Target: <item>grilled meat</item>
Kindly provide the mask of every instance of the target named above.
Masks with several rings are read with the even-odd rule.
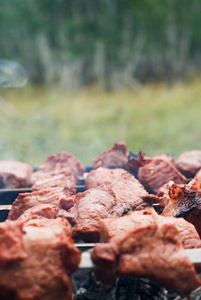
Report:
[[[68,235],[65,225],[67,221],[63,222],[62,218],[53,220],[45,219],[41,222],[39,218],[38,223],[35,219],[32,223],[23,224],[22,221],[7,221],[2,225],[0,223],[0,237],[4,242],[4,249],[9,255],[3,260],[1,256],[0,271],[0,275],[1,279],[0,284],[1,294],[0,298],[6,300],[29,300],[34,299],[53,300],[57,299],[66,300],[72,300],[72,286],[71,275],[78,267],[80,260],[80,252],[74,247],[72,239]],[[19,250],[18,253],[22,255],[17,258],[15,253],[9,252],[10,245],[7,241],[8,236],[15,241],[14,246]],[[16,239],[16,232],[18,229],[18,239]]]
[[[42,189],[46,189],[50,187],[61,187],[74,188],[76,184],[75,176],[71,175],[66,176],[65,174],[56,174],[58,175],[52,174],[50,175],[43,172],[42,173],[43,177],[42,178],[37,180],[32,187],[32,191],[37,191]]]
[[[94,170],[90,171],[85,180],[85,185],[86,189],[93,188],[99,186],[103,184],[108,184],[121,179],[122,175],[123,174],[128,173],[125,169],[119,168],[112,169],[100,167]]]
[[[105,151],[95,159],[93,161],[93,168],[95,169],[100,167],[109,168],[123,168],[127,169],[128,168],[127,165],[129,153],[127,149],[127,146],[125,142],[118,142],[113,146]]]
[[[78,177],[84,173],[86,169],[85,168],[77,158],[65,152],[61,152],[56,154],[48,157],[45,163],[39,166],[37,171],[33,173],[32,180],[32,184],[39,180],[49,177],[53,174],[64,174],[67,176],[72,175],[77,183]]]
[[[193,178],[201,167],[201,151],[197,150],[191,150],[193,151],[188,151],[181,154],[178,158],[175,163],[178,170],[188,178]]]
[[[13,220],[17,219],[24,211],[35,206],[37,206],[41,204],[52,204],[58,206],[59,208],[63,208],[62,205],[64,205],[69,208],[73,206],[74,202],[73,201],[73,197],[71,197],[75,194],[75,190],[61,187],[57,187],[55,188],[49,188],[30,193],[23,193],[19,194],[17,198],[13,203],[10,211],[8,217],[8,219]]]
[[[128,173],[126,174],[122,174],[121,179],[112,183],[113,184],[102,185],[95,188],[92,188],[82,193],[77,194],[74,199],[74,205],[69,211],[69,218],[74,224],[73,231],[73,235],[86,241],[90,242],[99,241],[99,220],[109,218],[107,217],[118,218],[125,214],[125,212],[142,209],[151,206],[155,200],[155,198],[150,197],[143,187],[135,177]]]
[[[125,232],[130,231],[135,228],[139,228],[145,226],[156,224],[160,226],[164,224],[171,224],[175,226],[178,231],[184,248],[188,249],[193,248],[201,248],[201,241],[197,231],[193,225],[187,221],[182,218],[165,217],[157,214],[153,207],[142,210],[133,212],[119,219],[114,219],[110,218],[102,220],[100,220],[100,242],[109,242],[113,238],[119,236],[125,235]]]
[[[110,239],[109,243],[96,244],[91,253],[91,257],[95,264],[95,268],[94,270],[96,278],[106,285],[110,285],[113,284],[118,276],[122,277],[147,278],[154,282],[163,286],[168,290],[176,292],[181,295],[187,295],[193,290],[200,286],[201,282],[197,276],[195,269],[193,265],[187,256],[182,245],[178,231],[174,224],[145,224],[144,226],[132,228],[126,228],[123,235],[119,235]]]
[[[24,213],[20,215],[19,219],[24,221],[28,219],[29,218],[36,216],[40,216],[45,218],[52,219],[58,218],[58,217],[66,219],[68,218],[68,214],[67,214],[66,210],[60,209],[58,206],[50,204],[41,204],[28,209],[24,211]]]
[[[33,172],[33,171],[32,167],[28,164],[24,162],[16,161],[9,161],[3,160],[1,161],[0,162],[0,188],[9,188],[7,189],[16,188],[20,188],[29,187],[31,184],[31,176]]]
[[[201,213],[201,183],[196,179],[198,178],[194,178],[189,184],[183,185],[178,185],[174,184],[170,187],[169,191],[169,195],[170,197],[169,202],[165,207],[162,214],[164,216],[182,217],[194,225],[200,236],[201,238],[201,217],[200,219]]]
[[[175,167],[174,164],[166,159],[162,158],[155,158],[150,162],[139,168],[138,174],[138,178],[139,180],[144,186],[148,192],[156,194],[158,191],[162,186],[170,181],[174,181],[174,182],[179,184],[186,183],[187,181],[186,177],[181,174]]]

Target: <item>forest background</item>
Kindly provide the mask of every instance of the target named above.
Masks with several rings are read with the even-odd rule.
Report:
[[[41,163],[47,155],[64,150],[76,155],[85,163],[89,164],[95,156],[118,140],[126,140],[129,150],[138,151],[142,150],[151,155],[167,152],[177,155],[183,151],[195,148],[201,149],[199,113],[201,106],[201,89],[200,85],[201,61],[201,2],[197,0],[95,0],[1,0],[0,12],[0,83],[4,89],[7,81],[1,80],[1,63],[15,61],[23,66],[29,82],[21,89],[8,88],[1,91],[0,125],[2,129],[0,135],[0,153],[2,158],[26,160],[33,164]]]

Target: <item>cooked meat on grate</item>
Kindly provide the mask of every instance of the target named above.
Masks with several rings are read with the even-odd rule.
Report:
[[[31,176],[33,172],[33,171],[32,167],[28,164],[24,162],[16,161],[9,161],[4,160],[0,161],[0,188],[5,188],[9,189],[14,188],[22,188],[31,186]]]
[[[193,151],[188,151],[181,154],[178,158],[175,163],[178,170],[188,178],[193,178],[196,174],[199,169],[201,169],[201,151],[197,150],[191,150]]]
[[[73,236],[81,239],[87,242],[93,242],[99,240],[99,220],[110,217],[110,210],[114,207],[115,203],[115,196],[112,190],[106,185],[98,187],[90,189],[82,193],[77,194],[74,200],[74,205],[69,211],[70,214],[73,215],[73,221],[74,225],[73,230]]]
[[[39,166],[37,171],[33,173],[32,180],[32,184],[33,184],[38,180],[40,180],[52,174],[64,174],[67,176],[72,175],[74,178],[77,183],[77,181],[79,176],[83,174],[84,173],[86,169],[85,168],[77,158],[65,152],[61,152],[56,154],[48,157],[45,163]]]
[[[103,184],[109,184],[113,182],[121,179],[122,174],[128,173],[125,169],[119,168],[113,169],[105,168],[99,167],[101,168],[98,168],[89,172],[85,180],[85,185],[86,189],[94,188]]]
[[[69,219],[74,224],[73,231],[73,235],[78,238],[82,239],[87,242],[93,242],[99,240],[99,220],[104,219],[109,217],[116,218],[120,217],[129,211],[138,210],[151,206],[156,197],[154,198],[150,197],[143,187],[139,182],[134,176],[128,173],[129,174],[123,174],[121,179],[111,184],[103,185],[88,190],[82,193],[77,194],[74,199],[74,205],[69,211]]]
[[[59,217],[62,218],[67,219],[68,217],[67,211],[59,208],[58,206],[50,204],[41,204],[28,209],[24,211],[24,213],[20,215],[19,219],[24,221],[31,217],[35,216],[39,216],[50,219],[54,219]]]
[[[132,152],[129,153],[128,162],[127,164],[131,172],[138,173],[139,168],[151,162],[156,159],[163,159],[169,161],[173,163],[174,162],[174,158],[172,155],[166,154],[162,154],[157,156],[151,157],[146,156],[146,154],[141,151],[137,154],[136,154]]]
[[[80,251],[74,246],[73,241],[68,235],[65,224],[67,221],[58,218],[54,220],[45,219],[42,221],[40,220],[25,224],[21,221],[8,221],[0,224],[0,239],[4,241],[4,247],[5,253],[9,253],[5,260],[0,253],[0,275],[1,279],[0,284],[1,295],[0,298],[6,300],[34,300],[36,299],[51,300],[59,299],[72,300],[72,286],[71,275],[78,267],[80,260]],[[15,243],[11,245],[16,248],[21,256],[17,257],[15,252],[10,251],[10,243],[6,242],[8,237]],[[18,229],[18,240],[15,236]]]
[[[182,217],[194,225],[196,229],[200,236],[201,238],[201,182],[198,181],[196,177],[192,181],[185,185],[179,185],[173,184],[170,188],[169,192],[170,198],[169,202],[165,207],[162,214],[164,216]]]
[[[133,212],[119,219],[107,218],[109,219],[100,220],[100,225],[99,229],[100,233],[100,242],[104,243],[109,241],[114,237],[125,235],[125,232],[130,231],[134,228],[138,228],[149,225],[154,224],[158,224],[156,225],[161,226],[164,224],[170,224],[175,225],[179,233],[184,248],[188,249],[195,248],[201,248],[201,241],[197,231],[193,225],[182,218],[164,217],[157,214],[153,207],[150,207],[143,210]]]
[[[186,177],[181,174],[175,167],[174,164],[166,159],[162,158],[158,158],[154,159],[150,162],[139,168],[138,174],[138,178],[139,180],[144,186],[148,192],[157,194],[158,191],[162,186],[170,181],[174,181],[174,182],[179,184],[186,183],[187,181]]]
[[[47,188],[52,187],[61,187],[74,188],[76,184],[76,181],[74,176],[73,175],[69,175],[67,176],[64,174],[59,174],[55,175],[51,174],[52,175],[47,174],[47,177],[44,177],[44,173],[42,172],[43,173],[43,177],[42,178],[37,180],[32,187],[32,191],[36,191]]]
[[[123,168],[127,169],[127,165],[129,153],[127,149],[127,146],[125,142],[118,142],[113,146],[105,151],[95,159],[93,161],[93,168],[95,169],[100,167],[109,168]]]
[[[91,253],[91,257],[95,264],[95,268],[94,271],[96,278],[106,285],[113,284],[118,276],[120,277],[147,278],[154,282],[163,286],[168,290],[176,292],[181,295],[187,295],[201,285],[201,281],[197,276],[195,269],[189,258],[187,256],[184,249],[177,228],[172,224],[147,224],[137,228],[127,228],[122,235],[117,236],[110,239],[109,243],[96,244]]]
[[[52,204],[58,206],[59,208],[63,208],[61,203],[65,203],[65,207],[69,207],[68,208],[72,207],[74,203],[73,198],[74,193],[75,195],[75,190],[61,187],[58,187],[54,188],[49,188],[30,193],[20,193],[17,198],[13,203],[10,211],[8,217],[8,219],[13,220],[17,219],[24,211],[35,206],[42,204]]]

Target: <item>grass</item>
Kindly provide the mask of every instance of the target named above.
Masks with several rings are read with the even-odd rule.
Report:
[[[177,156],[184,151],[195,149],[201,149],[201,116],[201,80],[196,80],[190,83],[178,83],[172,86],[168,86],[164,84],[151,84],[140,87],[133,91],[124,90],[113,93],[103,92],[96,89],[89,89],[70,94],[59,89],[53,88],[46,89],[29,86],[19,89],[9,89],[1,91],[0,108],[0,159],[9,159],[26,161],[34,166],[43,163],[48,155],[64,150],[76,156],[86,165],[90,165],[93,158],[118,141],[124,140],[128,144],[128,149],[137,152],[141,150],[152,156],[161,153],[169,153]]]

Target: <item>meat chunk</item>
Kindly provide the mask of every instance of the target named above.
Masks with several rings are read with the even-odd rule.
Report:
[[[129,229],[121,235],[117,237],[111,238],[109,243],[96,244],[93,249],[91,256],[96,266],[94,270],[96,278],[107,285],[114,283],[117,276],[124,277],[134,277],[147,278],[165,287],[167,290],[176,292],[183,296],[187,295],[193,290],[200,286],[201,282],[197,276],[195,269],[193,265],[187,256],[183,248],[178,231],[173,224],[163,224],[160,226],[156,224],[149,224],[136,228]]]
[[[198,178],[194,178],[189,184],[183,185],[178,185],[174,184],[170,187],[169,192],[170,199],[168,204],[165,207],[162,214],[164,216],[182,217],[194,225],[196,229],[200,236],[201,238],[201,183],[196,179]]]
[[[134,178],[134,176],[128,173],[129,174],[123,174],[121,179],[111,184],[103,185],[88,190],[82,193],[77,194],[74,199],[74,205],[69,211],[69,219],[73,220],[74,224],[73,231],[73,235],[87,242],[93,242],[99,240],[99,220],[104,219],[109,217],[116,218],[120,217],[129,211],[135,210],[139,210],[149,206],[153,204],[151,196],[149,199],[148,194],[138,180]]]
[[[0,188],[5,188],[9,189],[14,188],[20,188],[29,187],[31,184],[31,176],[33,172],[33,171],[32,167],[28,164],[24,162],[16,161],[9,161],[3,160],[1,161],[0,162]]]
[[[171,155],[167,154],[163,154],[156,156],[152,157],[148,157],[146,154],[141,151],[137,154],[136,154],[132,152],[129,153],[128,162],[127,164],[129,168],[132,173],[138,173],[139,168],[151,162],[156,159],[162,159],[173,163],[174,161],[174,157]]]
[[[35,206],[24,211],[26,212],[22,213],[18,219],[19,219],[24,221],[30,218],[35,216],[39,216],[50,219],[55,219],[59,217],[62,218],[67,219],[68,217],[66,210],[60,209],[58,208],[60,207],[50,204],[40,204],[42,205]],[[71,226],[70,227],[71,229]]]
[[[187,181],[186,177],[181,174],[175,167],[174,164],[167,160],[162,158],[156,158],[158,159],[154,159],[149,163],[139,168],[138,174],[138,178],[139,180],[144,186],[148,192],[156,194],[158,191],[162,186],[170,181],[174,181],[174,182],[179,184],[186,183]]]
[[[85,180],[85,185],[86,189],[93,188],[99,186],[103,184],[108,184],[121,179],[122,174],[128,173],[127,172],[127,171],[121,168],[112,169],[101,167],[94,170],[90,171]]]
[[[126,234],[124,233],[135,228],[139,228],[145,226],[145,225],[156,224],[160,227],[164,224],[171,224],[175,226],[178,231],[184,248],[188,249],[195,248],[201,248],[201,241],[197,232],[193,225],[182,218],[165,217],[157,214],[153,207],[151,207],[146,209],[138,211],[133,212],[119,219],[114,219],[110,218],[102,220],[100,220],[100,242],[109,242],[112,238],[120,236]]]
[[[178,170],[188,178],[193,178],[199,169],[201,169],[201,151],[199,150],[191,150],[193,151],[188,151],[181,154],[178,158],[175,163]]]
[[[43,164],[39,166],[37,171],[33,173],[32,180],[32,184],[33,184],[38,180],[40,180],[46,177],[48,177],[52,174],[64,174],[68,177],[70,175],[74,177],[75,181],[77,182],[79,176],[83,174],[84,173],[86,169],[85,168],[77,158],[63,151],[54,155],[49,156],[44,164]]]
[[[125,142],[119,142],[115,144],[112,147],[105,151],[99,156],[95,159],[93,161],[93,168],[95,169],[100,167],[109,168],[126,168],[127,170],[127,165],[129,153],[127,149],[127,146]]]
[[[57,219],[53,220],[44,219],[45,223],[40,223],[24,224],[20,221],[6,221],[3,225],[5,236],[12,235],[15,237],[16,229],[14,228],[19,228],[19,233],[20,243],[18,246],[18,253],[24,253],[22,257],[17,258],[15,254],[8,257],[4,264],[0,264],[0,275],[1,279],[0,283],[1,295],[1,299],[8,300],[33,300],[37,299],[50,300],[60,299],[63,300],[72,300],[72,286],[71,275],[78,267],[80,260],[80,252],[74,245],[72,239],[66,234],[66,230],[62,220]],[[10,251],[8,246],[6,250]],[[0,224],[0,228],[2,228],[2,224]],[[13,231],[10,229],[12,225]]]
[[[120,217],[130,211],[139,210],[143,209],[149,206],[152,206],[152,204],[158,202],[158,197],[153,197],[150,195],[148,193],[144,188],[142,184],[132,175],[128,173],[126,174],[122,174],[122,175],[119,181],[116,181],[109,185],[115,195],[115,205],[112,209],[110,213],[111,216],[116,217]]]
[[[17,198],[13,203],[10,211],[8,217],[8,219],[13,220],[17,219],[24,211],[35,206],[42,204],[52,204],[57,206],[62,209],[62,204],[60,203],[65,203],[66,207],[70,208],[74,204],[72,196],[76,193],[74,189],[63,188],[58,187],[56,188],[51,188],[45,189],[30,193],[20,193]]]
[[[115,195],[109,187],[105,186],[101,186],[101,187],[90,189],[82,193],[77,194],[74,200],[74,206],[70,209],[70,213],[73,214],[74,218],[73,236],[82,239],[87,242],[99,241],[99,220],[106,218],[110,215],[110,211],[115,204]]]
[[[37,180],[32,187],[32,191],[37,191],[43,189],[45,189],[51,187],[61,187],[74,188],[76,184],[76,181],[74,176],[72,175],[67,176],[64,174],[59,174],[56,175],[54,174],[49,175],[48,173],[46,178],[46,173],[42,178]]]

